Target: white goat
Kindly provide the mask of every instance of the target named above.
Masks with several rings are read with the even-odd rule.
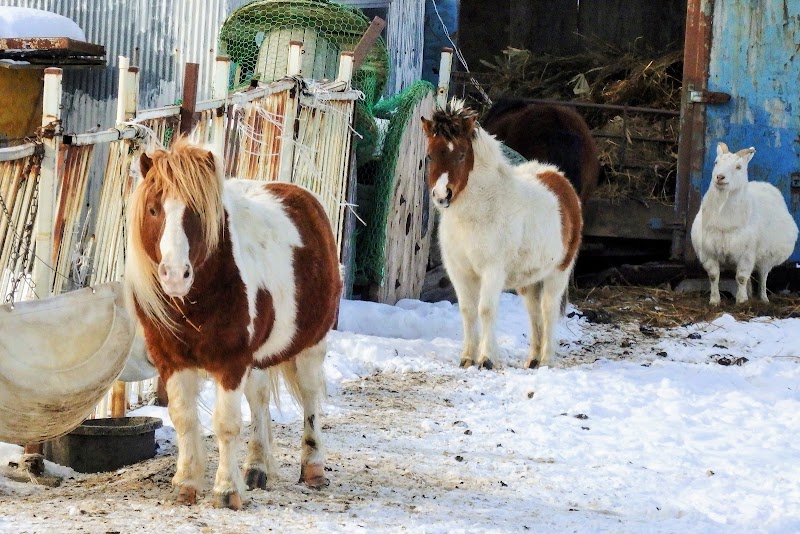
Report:
[[[735,266],[737,286],[736,303],[747,302],[750,276],[755,268],[760,274],[760,300],[767,302],[766,283],[770,270],[788,259],[795,247],[798,235],[798,227],[788,210],[783,196],[775,186],[764,182],[748,182],[747,167],[755,152],[754,148],[744,149],[732,154],[724,143],[720,142],[717,148],[717,155],[712,175],[712,184],[703,198],[700,209],[693,223],[691,233],[692,243],[699,259],[708,274],[711,285],[710,305],[720,304],[719,284],[720,266]]]

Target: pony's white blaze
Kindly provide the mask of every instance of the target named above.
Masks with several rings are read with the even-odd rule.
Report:
[[[454,149],[454,144],[452,142],[448,142],[447,144],[448,150],[452,152]]]
[[[295,322],[297,311],[293,258],[293,248],[303,246],[298,230],[284,210],[279,199],[264,189],[264,183],[255,181],[231,179],[227,181],[223,202],[227,213],[233,254],[246,290],[250,319],[248,331],[252,337],[254,330],[254,322],[257,316],[256,300],[259,290],[266,290],[272,295],[275,318],[272,331],[266,343],[258,349],[255,359],[260,360],[279,353],[288,347],[296,334]]]
[[[447,191],[447,187],[449,183],[449,176],[447,172],[441,174],[433,188],[432,193],[434,199],[438,202],[444,202],[447,198],[448,194]]]
[[[183,227],[183,218],[186,206],[183,202],[175,199],[166,199],[163,207],[165,215],[164,228],[159,245],[162,258],[158,270],[160,282],[166,294],[171,297],[184,297],[189,291],[193,282],[193,275],[189,255],[190,249],[189,242]]]

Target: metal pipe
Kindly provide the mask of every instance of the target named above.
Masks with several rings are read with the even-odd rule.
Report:
[[[34,154],[36,145],[32,143],[27,143],[17,146],[4,148],[0,148],[0,162],[12,161],[28,157]]]
[[[74,146],[87,145],[91,145],[103,143],[110,143],[116,141],[133,139],[140,135],[140,130],[133,126],[125,126],[118,129],[111,129],[101,132],[77,134],[72,134],[63,136],[63,140],[64,144]]]
[[[127,57],[123,56],[118,56],[118,61],[119,65],[117,102],[116,121],[117,124],[127,121],[126,112],[126,96],[128,93],[128,89],[129,79],[127,73],[129,66],[129,61]]]
[[[180,105],[171,105],[162,107],[139,111],[136,118],[140,122],[151,120],[180,116]]]
[[[33,270],[33,278],[36,296],[41,299],[51,296],[53,273],[53,219],[55,192],[59,180],[58,155],[60,140],[61,101],[62,97],[62,69],[49,67],[44,72],[42,131],[52,130],[52,136],[45,135],[43,139],[44,151],[38,187],[36,226],[36,257]]]

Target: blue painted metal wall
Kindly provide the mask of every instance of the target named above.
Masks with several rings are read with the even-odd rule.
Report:
[[[693,184],[703,194],[709,188],[717,141],[725,141],[732,151],[753,146],[757,151],[749,166],[749,180],[768,181],[781,190],[796,221],[800,221],[800,183],[792,188],[792,178],[800,182],[800,0],[716,0],[714,4],[708,90],[732,94],[731,101],[725,105],[708,105],[705,142],[706,153],[702,176],[694,177]],[[797,243],[791,260],[800,260],[800,243]]]

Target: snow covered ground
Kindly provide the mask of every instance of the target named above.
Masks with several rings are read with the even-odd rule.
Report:
[[[207,495],[193,509],[171,504],[169,480],[174,471],[174,433],[164,409],[148,406],[137,411],[165,418],[165,427],[157,433],[161,450],[155,459],[113,473],[94,475],[73,474],[58,488],[41,488],[0,478],[0,532],[298,532],[312,529],[325,532],[799,532],[800,520],[800,319],[737,321],[725,314],[711,323],[668,330],[640,331],[638,325],[589,324],[578,312],[561,321],[559,357],[554,367],[531,371],[520,368],[526,357],[528,321],[518,297],[504,294],[497,328],[502,354],[494,371],[458,369],[461,329],[457,306],[404,301],[395,306],[345,301],[342,306],[340,330],[331,333],[326,368],[329,386],[324,422],[331,486],[317,493],[297,484],[301,417],[287,397],[274,415],[280,476],[266,491],[250,492],[247,507],[239,512],[212,509]],[[214,388],[206,387],[200,410],[208,428]],[[19,447],[0,444],[0,466],[19,454]],[[209,435],[209,484],[216,466],[216,445]]]

